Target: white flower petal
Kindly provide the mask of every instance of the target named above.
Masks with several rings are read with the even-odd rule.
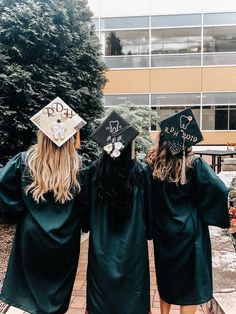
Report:
[[[104,150],[109,154],[110,154],[113,148],[113,146],[111,143],[103,147]]]
[[[115,149],[114,149],[110,156],[113,158],[115,158],[119,157],[121,153],[120,152],[119,150]]]
[[[118,149],[119,150],[124,148],[124,145],[120,142],[116,142],[114,143],[115,149]]]

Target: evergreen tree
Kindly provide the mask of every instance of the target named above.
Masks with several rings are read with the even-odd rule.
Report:
[[[106,55],[112,55],[110,56],[117,55],[123,55],[122,48],[123,50],[123,45],[121,44],[121,40],[119,38],[116,34],[115,32],[111,32],[107,38],[106,39]]]
[[[102,102],[102,91],[105,81],[104,71],[105,67],[101,59],[99,42],[91,24],[91,15],[86,0],[0,0],[0,123],[0,163],[5,161],[11,156],[27,148],[32,142],[33,126],[29,118],[57,96],[61,98],[87,121],[87,127],[83,128],[81,135],[82,139],[87,139],[93,128],[93,119],[100,117],[103,111]]]

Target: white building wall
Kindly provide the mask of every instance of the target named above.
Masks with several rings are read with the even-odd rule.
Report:
[[[92,12],[94,13],[94,17],[98,17],[100,15],[101,17],[130,16],[140,16],[152,14],[153,15],[185,14],[189,13],[214,12],[236,12],[236,0],[88,0],[88,3]]]
[[[203,0],[203,12],[236,12],[236,0]],[[191,1],[192,3],[192,0]]]
[[[203,9],[203,0],[150,0],[151,14],[154,15],[161,15],[178,14],[197,13],[201,13]]]

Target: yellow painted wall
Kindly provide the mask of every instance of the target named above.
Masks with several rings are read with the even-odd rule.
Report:
[[[134,93],[162,93],[185,92],[194,92],[227,91],[236,91],[236,67],[207,67],[205,68],[196,67],[192,68],[168,68],[142,69],[108,70],[106,76],[108,80],[105,86],[104,91],[105,94]]]
[[[214,91],[236,91],[236,67],[209,67],[207,68],[202,68],[202,90],[207,92]]]
[[[199,92],[201,89],[201,68],[161,68],[159,69],[151,69],[150,80],[151,78],[151,84],[150,82],[151,87],[150,89],[152,93],[179,92]]]
[[[106,78],[107,76],[108,81],[105,86],[104,91],[105,94],[114,93],[148,93],[149,91],[149,82],[150,84],[149,75],[149,71],[148,69],[144,69],[138,70],[134,69],[132,70],[111,70],[107,71]]]

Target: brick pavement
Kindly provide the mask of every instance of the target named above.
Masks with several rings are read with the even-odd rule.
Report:
[[[86,272],[87,264],[88,242],[88,235],[83,235],[82,238],[80,257],[76,278],[74,285],[70,303],[69,309],[65,314],[85,314],[86,302]],[[160,306],[159,297],[156,286],[156,278],[154,260],[154,255],[152,243],[153,242],[149,241],[149,246],[150,268],[150,280],[151,300],[152,314],[160,314]],[[10,307],[6,314],[29,314],[13,307]],[[179,306],[172,306],[170,314],[179,314]],[[199,306],[198,310],[197,310],[196,314],[204,314],[203,308]]]
[[[77,274],[72,295],[69,309],[66,314],[85,314],[86,302],[86,276],[87,260],[88,242],[88,238],[81,244],[81,248],[80,259]],[[150,278],[151,298],[152,314],[160,314],[160,306],[159,297],[156,286],[156,278],[154,260],[154,256],[152,243],[150,240],[149,243],[150,269]],[[172,306],[170,314],[179,314],[179,306]],[[200,306],[195,314],[203,314],[203,311]]]

